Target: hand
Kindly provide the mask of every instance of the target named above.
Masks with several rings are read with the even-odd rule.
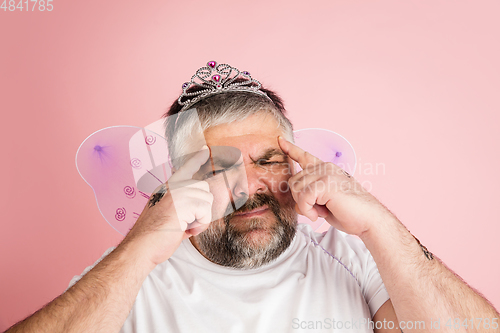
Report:
[[[175,251],[183,240],[200,233],[207,229],[211,220],[213,196],[209,191],[209,186],[207,182],[192,179],[193,176],[209,158],[209,149],[203,149],[191,158],[171,176],[167,183],[157,188],[133,227],[127,235],[123,243],[131,243],[139,244],[140,249],[152,263],[155,266],[167,260]]]
[[[332,226],[347,233],[359,236],[368,231],[375,223],[388,214],[392,214],[376,198],[363,188],[359,182],[338,166],[329,162],[324,162],[290,142],[279,136],[278,141],[281,148],[291,159],[299,164],[303,170],[292,176],[288,181],[291,192],[296,204],[296,209],[298,213],[305,216],[314,221],[319,217],[323,217]]]

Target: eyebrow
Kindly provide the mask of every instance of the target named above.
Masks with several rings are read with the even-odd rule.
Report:
[[[207,162],[203,164],[200,168],[200,170],[206,170],[203,172],[210,171],[214,171],[212,167],[219,168],[229,168],[233,166],[235,164],[234,161],[229,161],[215,157],[210,157]]]
[[[224,156],[227,158],[224,158],[219,155],[213,156],[212,154],[211,156],[214,166],[220,166],[218,167],[228,168],[234,165],[241,157],[241,152],[237,151],[239,152],[238,156]]]
[[[214,157],[213,160],[214,166],[216,166],[224,168],[228,168],[234,165],[237,160],[236,161],[232,160],[228,160],[217,158],[219,157]]]
[[[280,149],[274,148],[269,148],[262,154],[255,159],[251,157],[249,158],[255,163],[260,160],[268,160],[275,156],[280,156],[286,159],[287,155]],[[230,161],[222,159],[218,156],[213,156],[211,158],[215,167],[229,168],[229,167],[233,166],[235,161]],[[211,162],[210,160],[200,167],[204,169],[209,167],[211,171]]]
[[[276,156],[287,157],[287,155],[280,149],[275,148],[271,148],[267,150],[264,153],[254,160],[254,159],[250,157],[250,159],[254,162],[255,162],[259,160],[268,160],[273,157]]]

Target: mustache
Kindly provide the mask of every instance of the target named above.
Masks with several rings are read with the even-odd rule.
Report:
[[[269,194],[263,193],[255,193],[251,198],[245,197],[241,197],[234,201],[235,207],[241,207],[235,211],[234,211],[231,203],[227,206],[225,214],[225,219],[228,220],[234,216],[239,213],[243,213],[260,207],[266,205],[274,212],[278,212],[280,207],[279,203],[275,197]]]

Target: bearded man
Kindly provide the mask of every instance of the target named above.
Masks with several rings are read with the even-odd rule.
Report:
[[[9,332],[286,332],[294,330],[380,332],[445,329],[447,320],[481,318],[489,321],[488,330],[484,324],[476,329],[490,332],[498,328],[498,314],[491,304],[446,267],[410,234],[397,218],[350,175],[335,164],[322,161],[293,144],[292,126],[286,115],[282,100],[273,92],[264,88],[246,72],[211,61],[183,86],[183,92],[167,113],[166,135],[175,172],[168,182],[157,190],[124,240],[64,293],[32,316],[12,328]],[[332,227],[324,234],[314,233],[308,225],[297,225],[297,213],[313,220],[324,218]],[[294,166],[295,162],[303,169],[299,172]]]

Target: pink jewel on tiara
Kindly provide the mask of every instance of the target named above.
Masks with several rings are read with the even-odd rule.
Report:
[[[261,86],[260,82],[252,78],[248,71],[242,71],[227,64],[219,64],[214,61],[209,61],[206,66],[198,69],[189,82],[185,82],[182,86],[182,92],[177,102],[182,106],[182,111],[186,110],[201,100],[216,94],[228,92],[248,92],[260,95],[272,101],[264,91],[260,90]],[[195,87],[195,89],[189,89]]]

